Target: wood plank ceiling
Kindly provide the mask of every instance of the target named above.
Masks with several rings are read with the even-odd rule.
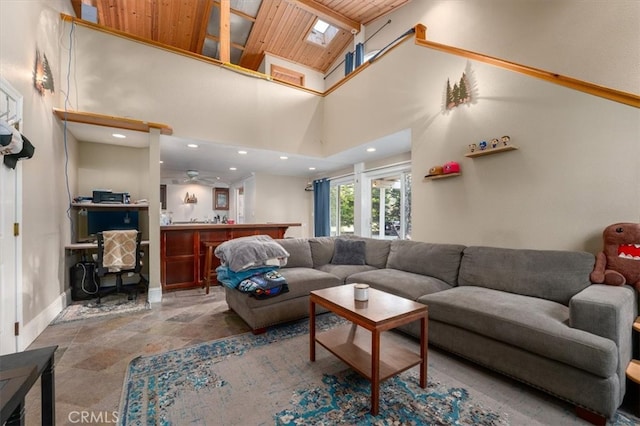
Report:
[[[77,16],[81,17],[80,2],[96,7],[98,24],[160,43],[218,59],[228,39],[229,62],[253,70],[258,70],[266,52],[273,54],[324,73],[353,42],[353,31],[357,32],[364,25],[401,7],[410,0],[164,0],[72,0]],[[338,28],[335,37],[323,47],[305,40],[318,18]],[[225,23],[229,28],[229,34],[225,30]],[[230,14],[224,13],[229,6]]]

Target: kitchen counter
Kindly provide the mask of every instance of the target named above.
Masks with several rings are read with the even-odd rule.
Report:
[[[190,222],[160,226],[161,256],[161,282],[163,291],[193,288],[202,286],[205,249],[203,242],[212,243],[216,246],[227,240],[252,235],[268,235],[275,239],[284,238],[287,229],[292,226],[301,226],[301,223],[270,223],[248,224],[222,224]],[[212,266],[214,270],[219,264],[217,257]]]

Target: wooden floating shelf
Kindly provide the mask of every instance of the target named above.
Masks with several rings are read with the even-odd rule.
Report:
[[[484,150],[479,150],[465,154],[465,157],[473,158],[487,155],[496,154],[501,152],[505,152],[519,149],[513,145],[508,145],[502,147],[492,148],[488,148]]]
[[[424,181],[434,180],[448,178],[452,177],[459,176],[462,174],[460,173],[448,173],[450,174],[445,174],[427,177],[424,178]]]

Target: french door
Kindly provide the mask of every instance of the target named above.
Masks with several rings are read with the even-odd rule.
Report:
[[[410,239],[411,231],[411,172],[403,171],[398,173],[379,175],[370,179],[370,212],[369,229],[371,237],[382,239]]]
[[[354,211],[354,197],[355,187],[352,177],[351,179],[334,182],[332,182],[330,190],[330,236],[349,235],[353,235],[355,222]]]

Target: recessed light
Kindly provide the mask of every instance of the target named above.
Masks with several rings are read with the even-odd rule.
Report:
[[[370,147],[371,148],[367,148],[366,151],[369,152],[375,152],[376,150],[376,148]]]
[[[289,158],[286,156],[280,156],[279,158],[282,160],[286,160]]]
[[[187,145],[187,147],[192,148],[198,148],[198,145],[196,144],[191,143]]]
[[[122,134],[117,133],[113,133],[112,136],[116,138],[122,139],[126,138],[126,136]]]
[[[230,167],[229,170],[234,171],[238,169],[235,167]]]
[[[247,154],[247,151],[243,150],[239,150],[238,153],[238,154],[245,155]]]
[[[316,167],[309,167],[309,170],[316,170]]]
[[[163,164],[163,161],[161,160],[158,162],[161,164]]]

